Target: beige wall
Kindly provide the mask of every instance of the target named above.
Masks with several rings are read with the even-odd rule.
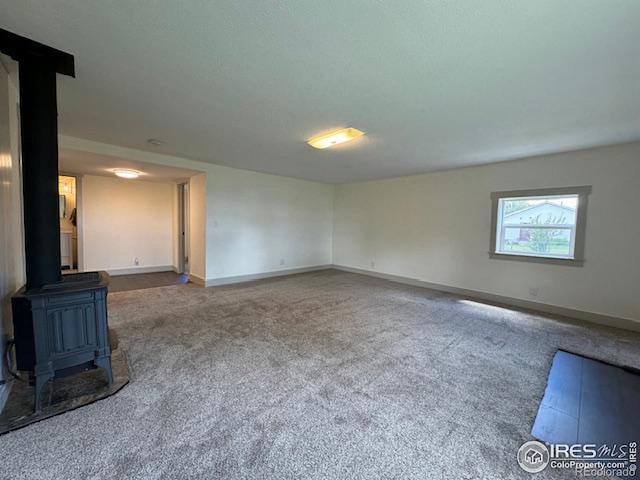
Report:
[[[635,143],[456,170],[377,181],[336,186],[334,221],[334,264],[407,277],[424,281],[640,321],[640,257],[638,250],[640,231],[640,143]],[[587,217],[585,264],[582,268],[492,259],[488,257],[491,219],[490,192],[497,191],[592,184]],[[530,295],[529,288],[539,288],[537,298]]]
[[[333,208],[333,186],[319,183],[217,166],[212,166],[207,178],[207,279],[214,279],[330,264]]]
[[[176,185],[169,183],[160,183],[87,175],[81,178],[82,190],[82,237],[81,241],[84,254],[84,270],[106,270],[112,273],[129,273],[140,269],[171,268],[173,264],[173,250],[175,241],[173,231],[173,190]],[[135,257],[139,259],[139,266],[134,263]]]
[[[18,150],[18,120],[17,107],[18,97],[17,82],[13,74],[10,79],[5,64],[9,69],[15,66],[3,56],[0,62],[0,245],[0,375],[0,381],[4,381],[4,349],[6,342],[6,336],[11,330],[10,296],[25,282],[22,212],[21,197],[21,177]],[[0,385],[0,410],[4,402],[6,389],[4,385]]]
[[[223,280],[228,277],[266,274],[284,270],[331,264],[333,200],[334,187],[330,185],[226,167],[69,137],[60,136],[61,148],[83,151],[169,166],[200,171],[204,174],[191,177],[190,208],[191,216],[190,263],[191,273],[208,281]]]
[[[622,218],[637,218],[640,201],[640,143],[629,144],[401,178],[335,186],[245,171],[62,136],[62,147],[206,172],[191,195],[192,202],[201,202],[201,207],[192,208],[192,224],[202,225],[206,232],[192,232],[192,267],[199,263],[203,265],[196,273],[212,280],[330,263],[412,278],[439,284],[640,321],[640,307],[637,291],[640,280],[640,266],[635,246],[640,235],[640,222],[621,221]],[[489,259],[491,191],[553,187],[567,185],[592,185],[586,236],[586,263],[582,268]],[[537,287],[538,295],[534,297],[529,292]]]

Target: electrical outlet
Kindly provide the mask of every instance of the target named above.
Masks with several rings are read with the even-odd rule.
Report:
[[[529,295],[535,297],[537,297],[539,293],[539,287],[530,287],[529,290]]]
[[[281,267],[283,265],[285,265],[285,259],[280,259],[280,263]]]
[[[140,263],[139,258],[136,257],[134,260],[134,263],[137,267]]]

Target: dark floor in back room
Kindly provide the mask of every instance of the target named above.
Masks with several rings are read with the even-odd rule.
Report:
[[[152,288],[165,286],[185,284],[189,282],[188,274],[180,274],[170,271],[160,272],[137,274],[110,276],[109,292],[117,292]]]

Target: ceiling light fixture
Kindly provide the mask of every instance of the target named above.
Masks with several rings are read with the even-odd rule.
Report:
[[[349,127],[317,135],[307,140],[307,143],[311,146],[318,149],[323,149],[354,140],[363,136],[365,133],[357,129]]]
[[[116,169],[112,171],[115,175],[121,178],[130,179],[135,179],[139,177],[140,173],[140,172],[134,170],[126,169]]]

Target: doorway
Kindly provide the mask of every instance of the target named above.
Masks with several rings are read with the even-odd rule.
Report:
[[[78,182],[75,176],[66,175],[60,174],[58,178],[60,237],[61,261],[61,270],[65,273],[73,273],[78,271],[79,264],[78,259],[78,243],[77,200]]]
[[[189,183],[180,183],[178,186],[178,269],[180,274],[189,274]]]

